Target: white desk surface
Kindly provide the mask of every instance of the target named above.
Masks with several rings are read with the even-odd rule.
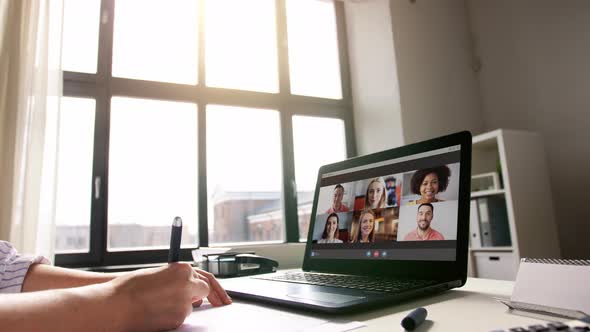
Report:
[[[353,331],[403,331],[400,322],[408,313],[417,307],[425,307],[428,311],[427,320],[414,331],[420,332],[455,331],[491,331],[497,329],[507,329],[513,327],[547,323],[550,318],[542,316],[509,312],[506,306],[496,301],[493,297],[510,298],[514,282],[506,281],[469,278],[464,287],[444,292],[434,296],[421,298],[416,300],[350,315],[338,316],[313,314],[250,302],[235,300],[233,304],[228,306],[213,308],[205,304],[203,307],[195,309],[178,331],[226,331],[230,329],[237,331],[305,331],[307,327],[317,326],[321,320],[337,321],[342,320],[361,322],[367,326]]]

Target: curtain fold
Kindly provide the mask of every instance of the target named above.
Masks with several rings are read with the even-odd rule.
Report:
[[[63,2],[51,0],[0,0],[0,191],[0,239],[12,242],[23,253],[39,253],[52,258],[55,239],[55,198],[59,101],[62,89],[62,80],[60,62]]]

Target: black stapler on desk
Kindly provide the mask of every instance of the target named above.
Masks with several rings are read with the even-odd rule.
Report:
[[[204,261],[204,268],[208,271],[212,273],[217,277],[225,278],[230,277],[235,277],[266,273],[275,272],[278,267],[278,262],[269,258],[256,255],[251,252],[249,253],[230,253],[203,255]]]

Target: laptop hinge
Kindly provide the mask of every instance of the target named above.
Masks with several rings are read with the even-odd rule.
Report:
[[[462,285],[462,281],[460,280],[456,280],[452,281],[447,283],[447,284],[450,290],[451,287],[452,288],[460,287]]]

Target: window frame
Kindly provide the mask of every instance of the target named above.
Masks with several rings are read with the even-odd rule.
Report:
[[[63,71],[63,96],[93,98],[96,104],[92,180],[93,192],[87,194],[91,200],[90,243],[88,253],[58,253],[55,257],[55,265],[70,267],[90,267],[118,265],[161,263],[167,260],[168,251],[160,249],[121,251],[108,251],[107,244],[108,160],[110,109],[110,101],[113,96],[187,102],[197,104],[198,190],[199,246],[208,246],[206,150],[206,106],[210,104],[244,107],[273,109],[279,111],[281,137],[283,173],[282,198],[287,244],[299,243],[298,208],[295,181],[292,117],[298,115],[336,118],[344,121],[347,157],[356,156],[347,42],[344,9],[344,3],[334,0],[337,28],[342,94],[341,100],[296,95],[290,93],[289,63],[288,58],[286,0],[275,0],[278,56],[279,93],[270,93],[206,87],[205,48],[205,1],[199,1],[198,66],[199,73],[197,85],[190,85],[148,81],[115,77],[111,76],[113,41],[115,0],[101,0],[97,72],[93,74]],[[180,260],[192,261],[191,251],[196,247],[182,249]],[[95,188],[96,178],[100,179],[100,188]],[[101,193],[98,199],[93,196],[96,189]]]

